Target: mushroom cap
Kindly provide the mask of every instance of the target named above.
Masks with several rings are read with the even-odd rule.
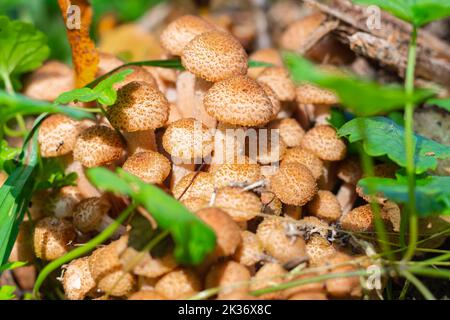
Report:
[[[265,49],[260,49],[252,53],[249,58],[250,60],[269,63],[275,66],[283,66],[283,62],[280,54],[277,49],[273,48],[263,48]],[[267,67],[256,67],[248,69],[248,75],[252,78],[256,79]]]
[[[211,267],[205,279],[205,287],[206,289],[210,288],[221,287],[220,292],[219,290],[218,298],[226,294],[237,292],[248,292],[249,285],[248,282],[251,278],[251,274],[247,268],[241,264],[234,261],[226,261],[214,265]],[[242,283],[242,285],[237,285],[238,283]]]
[[[335,161],[341,160],[345,158],[347,149],[346,144],[338,137],[335,129],[330,126],[326,125],[319,125],[314,127],[307,131],[305,135],[301,141],[301,146],[306,149],[312,152],[322,160]]]
[[[260,199],[261,197],[261,202],[263,205],[263,212],[267,214],[270,214],[278,216],[282,214],[282,203],[276,196],[276,195],[271,192],[267,191],[262,191],[261,194]]]
[[[329,279],[325,281],[325,285],[328,295],[335,298],[358,297],[362,295],[359,276],[349,277],[335,278]],[[348,255],[341,252],[336,252],[334,255],[330,256],[325,260],[324,264],[330,266],[330,272],[335,273],[343,273],[348,272],[355,271],[355,266],[350,264],[342,265],[343,263],[347,263],[354,259]],[[335,267],[331,267],[334,265],[338,265],[341,264],[341,266]]]
[[[188,160],[199,158],[203,158],[209,155],[212,151],[214,147],[214,139],[208,127],[193,118],[186,118],[171,123],[166,130],[163,136],[162,144],[164,148],[170,155],[179,159]]]
[[[173,270],[178,266],[172,254],[168,253],[161,257],[152,257],[148,251],[142,256],[140,252],[131,247],[129,247],[119,256],[123,266],[134,265],[132,272],[136,275],[148,278],[154,278],[159,277]],[[137,258],[139,260],[136,264]]]
[[[100,197],[93,197],[82,200],[80,203],[78,203],[74,209],[73,216],[73,222],[75,227],[82,232],[85,233],[96,230],[102,222],[104,216],[108,213],[111,208],[111,206],[108,201],[104,198]]]
[[[281,47],[284,49],[296,51],[300,50],[303,46],[307,44],[310,36],[326,19],[326,15],[318,12],[302,18],[290,24],[281,36],[280,43]]]
[[[150,72],[148,72],[145,68],[140,66],[131,65],[129,66],[124,66],[114,72],[115,74],[120,72],[124,70],[129,70],[129,69],[133,70],[133,72],[125,77],[126,78],[122,81],[113,85],[114,90],[118,90],[128,84],[135,81],[144,82],[151,86],[155,88],[157,88],[157,83],[156,81]]]
[[[193,295],[201,290],[202,286],[200,277],[192,270],[184,268],[180,268],[170,272],[159,279],[155,286],[155,291],[170,300],[181,299],[185,299]]]
[[[295,119],[291,118],[285,118],[283,119],[278,119],[270,122],[268,126],[269,129],[278,129],[280,134],[281,138],[284,142],[289,148],[300,146],[300,142],[303,137],[305,133],[304,129],[300,125]]]
[[[339,99],[335,93],[327,89],[324,89],[311,84],[302,84],[296,88],[296,99],[297,103],[302,104],[310,104],[333,105],[339,103]]]
[[[255,126],[264,125],[272,119],[274,111],[272,103],[265,91],[256,81],[246,76],[233,76],[216,83],[208,90],[204,97],[204,106],[207,113],[219,121],[235,125],[250,126]]]
[[[166,298],[154,290],[141,290],[139,291],[134,293],[128,297],[128,300],[166,300]]]
[[[295,148],[288,149],[285,153],[283,157],[282,164],[283,165],[287,163],[298,163],[303,165],[308,168],[316,180],[322,176],[324,167],[323,162],[313,153],[301,147],[293,147]]]
[[[228,78],[235,75],[246,75],[248,67],[248,58],[244,49],[237,39],[227,33],[219,31],[210,31],[197,36],[184,47],[181,57],[182,64],[188,71],[205,80],[215,82]]]
[[[197,215],[207,224],[212,228],[216,235],[217,239],[217,244],[216,249],[214,254],[216,257],[220,257],[233,255],[241,241],[240,229],[236,222],[225,212],[217,208],[206,208],[197,212]]]
[[[250,286],[250,290],[254,291],[262,289],[281,284],[284,282],[284,276],[288,273],[280,264],[276,263],[267,263],[260,268],[256,273],[252,279]],[[260,299],[267,300],[283,299],[285,296],[283,291],[275,291],[270,293],[266,293],[259,296]]]
[[[194,212],[198,211],[209,206],[209,201],[203,198],[197,197],[193,197],[195,198],[187,198],[182,201],[182,203],[189,211]]]
[[[272,119],[276,118],[281,109],[281,103],[278,99],[275,93],[272,89],[271,87],[266,84],[262,83],[259,83],[259,84],[263,89],[269,99],[272,104]]]
[[[36,257],[37,257],[43,260],[54,260],[62,256],[68,252],[70,248],[70,243],[75,240],[76,234],[72,224],[67,220],[54,217],[45,217],[37,222],[34,232],[34,245]]]
[[[230,215],[234,221],[241,222],[250,220],[258,215],[261,211],[262,205],[259,197],[253,193],[248,191],[244,191],[243,189],[234,187],[223,187],[225,188],[220,188],[217,192],[215,200],[214,205],[215,206],[221,209]]]
[[[262,244],[257,235],[249,231],[245,230],[241,232],[242,241],[238,247],[233,257],[239,263],[248,267],[253,266],[264,258],[264,249]]]
[[[306,244],[306,250],[309,260],[310,265],[318,265],[322,264],[325,259],[330,256],[336,253],[336,249],[329,243],[327,239],[318,234],[313,234],[310,238]]]
[[[143,152],[139,152],[134,154],[127,159],[123,165],[123,169],[128,172],[138,177],[147,183],[156,184],[161,184],[167,178],[170,173],[171,169],[171,164],[169,160],[161,154],[157,152],[153,151],[145,151]]]
[[[307,208],[309,213],[313,215],[330,223],[338,220],[342,214],[342,209],[338,200],[336,196],[331,192],[327,190],[319,190],[313,199],[308,203]]]
[[[337,177],[346,183],[349,183],[355,186],[360,179],[361,179],[362,175],[362,168],[359,161],[357,157],[352,156],[345,159],[340,162],[337,167]]]
[[[284,290],[284,295],[291,300],[293,296],[304,294],[313,294],[320,293],[324,294],[324,282],[313,282],[311,283],[303,284]],[[285,280],[289,282],[310,279],[318,276],[321,274],[312,272],[311,273],[289,276]],[[298,299],[294,297],[294,300]]]
[[[276,163],[280,161],[286,151],[287,147],[285,143],[281,137],[279,130],[275,129],[258,129],[257,132],[258,143],[257,148],[258,154],[254,155],[250,152],[249,156],[252,158],[256,158],[258,162],[264,165],[268,165],[272,163]]]
[[[120,269],[111,272],[106,275],[99,280],[97,286],[98,290],[102,292],[109,293],[111,296],[120,297],[126,296],[134,292],[137,282],[135,276],[130,273],[127,273]]]
[[[283,101],[293,101],[296,97],[296,89],[295,85],[291,79],[288,71],[283,67],[267,67],[256,79],[259,83],[263,83],[269,86],[274,92],[278,100]]]
[[[314,216],[307,216],[297,221],[297,224],[298,228],[308,233],[313,234],[317,234],[323,237],[323,238],[327,238],[329,233],[330,227],[328,223]]]
[[[292,262],[298,262],[306,258],[305,241],[300,237],[291,237],[287,235],[288,225],[289,223],[278,217],[267,217],[259,224],[256,233],[266,252],[276,259],[279,263],[284,264]]]
[[[25,79],[23,94],[34,99],[53,102],[62,93],[74,89],[75,85],[75,78],[73,70],[68,66],[58,61],[53,60],[45,63],[28,77]]]
[[[162,32],[160,36],[161,45],[171,54],[174,55],[181,56],[183,51],[187,44],[197,36],[206,32],[213,31],[216,27],[203,18],[191,15],[185,15],[171,22]]]
[[[353,209],[345,215],[341,217],[340,222],[342,228],[349,231],[356,232],[363,232],[372,230],[374,226],[374,216],[370,204],[367,204]]]
[[[96,288],[96,284],[90,272],[89,267],[88,257],[83,257],[78,259],[72,260],[67,266],[63,275],[62,283],[66,297],[70,300],[82,300],[91,292]]]
[[[125,147],[120,137],[114,129],[101,125],[95,125],[84,130],[78,137],[73,151],[74,159],[82,164],[86,167],[95,167],[110,163],[118,159],[123,155]]]
[[[73,151],[79,131],[78,122],[62,114],[54,114],[44,120],[39,128],[38,143],[39,141],[41,155],[44,157],[56,157],[68,154]]]
[[[213,174],[205,172],[193,172],[184,176],[173,188],[172,192],[175,198],[178,199],[183,200],[191,198],[199,198],[209,201],[214,191],[214,178]]]
[[[284,163],[275,174],[270,177],[270,189],[283,203],[292,205],[303,206],[312,199],[317,192],[317,184],[314,177],[308,168],[298,163]]]
[[[117,240],[112,242],[106,246],[96,249],[89,257],[89,269],[91,273],[94,280],[98,283],[102,278],[111,273],[117,270],[122,270],[122,264],[120,260],[120,255],[125,251],[127,247],[128,237],[122,237]]]
[[[66,186],[61,188],[58,193],[52,201],[50,201],[50,211],[58,218],[68,218],[72,217],[74,208],[82,199],[82,195],[78,187],[72,186]]]
[[[241,164],[235,163],[229,164],[224,164],[217,166],[214,172],[214,184],[216,188],[219,188],[233,185],[234,184],[250,184],[256,182],[262,178],[260,166],[258,164],[246,163]]]
[[[288,298],[290,299],[288,300],[305,300],[309,301],[322,300],[328,300],[326,294],[322,292],[310,291],[312,292],[303,292],[297,293]]]
[[[395,164],[391,163],[382,163],[374,166],[374,176],[382,178],[395,178],[395,174],[398,168]],[[378,192],[372,197],[368,194],[366,194],[361,186],[356,185],[356,191],[359,196],[368,202],[372,202],[372,199],[380,204],[385,204],[388,200],[382,192]]]
[[[130,132],[152,130],[164,126],[168,119],[170,110],[170,106],[165,96],[154,86],[142,81],[133,81],[119,89],[116,102],[111,106],[107,110],[112,126],[126,132]]]

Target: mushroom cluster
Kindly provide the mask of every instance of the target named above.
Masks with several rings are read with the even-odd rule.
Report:
[[[361,297],[363,289],[358,277],[334,278],[265,293],[256,297],[252,294],[258,290],[302,279],[314,278],[327,273],[353,271],[359,266],[354,260],[364,261],[364,252],[342,240],[339,236],[374,230],[374,214],[362,190],[355,188],[362,171],[357,160],[347,154],[347,145],[326,120],[331,106],[340,102],[333,93],[308,84],[298,85],[292,81],[275,47],[252,52],[250,58],[273,65],[249,69],[247,52],[235,36],[210,20],[188,15],[174,20],[161,32],[160,41],[168,55],[180,57],[185,71],[177,71],[172,78],[157,68],[136,66],[126,80],[117,87],[117,99],[97,121],[76,121],[61,115],[51,115],[43,123],[38,134],[42,157],[59,157],[65,162],[67,172],[78,173],[77,187],[66,187],[51,195],[34,230],[34,250],[37,257],[44,260],[54,260],[104,230],[115,217],[119,200],[93,187],[85,176],[85,169],[102,166],[110,169],[120,167],[147,183],[157,185],[171,194],[213,229],[217,237],[216,248],[199,267],[179,265],[171,253],[159,258],[146,253],[131,269],[127,268],[139,253],[128,245],[129,226],[124,226],[116,232],[111,242],[94,250],[90,255],[74,260],[66,266],[62,278],[67,299],[113,298],[147,300],[188,298],[206,289],[219,287],[216,299],[324,299]],[[323,16],[313,15],[288,26],[280,41],[286,48],[295,47],[322,22]],[[118,58],[101,55],[102,74],[116,68]],[[379,167],[378,176],[393,175],[392,168]],[[34,96],[38,88],[29,85],[26,92]],[[308,273],[294,272],[308,267],[316,271]],[[391,224],[391,217],[383,211],[386,224]],[[380,197],[382,209],[387,200]]]

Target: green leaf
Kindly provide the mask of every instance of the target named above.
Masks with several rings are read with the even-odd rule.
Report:
[[[65,169],[63,165],[58,158],[46,158],[42,160],[42,165],[37,175],[36,180],[36,184],[34,188],[35,191],[51,189],[59,189],[65,186],[71,186],[76,185],[77,175],[76,173],[72,173],[66,174]]]
[[[46,44],[47,40],[45,34],[35,29],[31,24],[20,21],[11,21],[7,16],[0,16],[0,76],[7,86],[10,81],[11,76],[17,76],[23,73],[31,71],[40,66],[44,60],[49,56],[49,49]]]
[[[17,261],[13,262],[10,262],[3,265],[0,265],[0,273],[1,273],[7,270],[13,270],[24,266],[28,263],[27,262]]]
[[[447,0],[353,0],[353,3],[369,5],[375,5],[408,22],[418,27],[420,27],[430,22],[450,16],[450,2]]]
[[[369,117],[367,118],[357,118],[350,121],[338,130],[338,135],[347,137],[350,142],[363,141],[364,150],[371,156],[381,156],[385,155],[390,159],[402,167],[406,167],[406,155],[404,143],[404,128],[400,126],[391,119],[383,117]],[[436,168],[438,159],[446,159],[450,157],[450,147],[444,145],[419,135],[414,135],[415,151],[415,167],[416,173],[422,173],[428,170]]]
[[[417,212],[423,217],[431,215],[450,215],[450,177],[446,176],[427,176],[423,178],[416,178],[416,186],[415,191]],[[409,203],[408,190],[408,185],[406,177],[398,175],[397,179],[381,178],[372,177],[362,179],[357,183],[363,188],[364,192],[369,192],[369,189],[377,193],[382,193],[386,197],[395,202],[405,204]]]
[[[100,104],[108,106],[114,104],[117,98],[117,91],[113,88],[114,84],[121,82],[130,74],[134,71],[131,69],[127,69],[113,74],[97,84],[93,89],[87,87],[76,89],[63,93],[57,98],[55,102],[59,104],[67,104],[74,101],[77,102],[85,102],[98,101]]]
[[[336,108],[332,108],[330,114],[330,116],[327,120],[327,121],[331,126],[337,130],[343,126],[347,121],[344,114],[340,109]]]
[[[11,300],[15,298],[16,297],[14,293],[14,291],[17,289],[13,286],[6,285],[0,287],[0,300]]]
[[[404,88],[398,85],[383,85],[353,76],[333,73],[324,71],[307,60],[293,53],[284,53],[283,57],[285,64],[290,71],[292,77],[297,83],[305,82],[312,83],[320,87],[326,88],[336,93],[339,97],[342,104],[346,106],[359,116],[367,116],[387,113],[394,110],[403,109],[405,104],[410,101],[416,104],[428,98],[433,95],[433,91],[416,89],[412,98],[404,92]]]
[[[20,149],[16,148],[9,147],[7,141],[1,139],[0,144],[0,171],[5,170],[4,168],[5,162],[13,160],[20,152]]]
[[[179,202],[154,185],[144,183],[143,181],[119,168],[116,174],[103,168],[94,168],[88,170],[87,174],[93,184],[100,188],[111,192],[124,193],[129,196],[137,203],[146,208],[151,214],[157,223],[159,228],[169,231],[175,243],[174,254],[177,261],[182,264],[191,264],[195,265],[200,263],[205,259],[206,255],[214,250],[216,242],[215,233],[201,220],[197,216],[190,212]]]
[[[446,99],[440,99],[434,98],[436,99],[431,99],[427,101],[427,104],[434,105],[435,105],[450,112],[450,98]]]

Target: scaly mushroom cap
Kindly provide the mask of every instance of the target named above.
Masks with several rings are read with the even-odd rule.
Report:
[[[58,61],[49,61],[36,70],[25,80],[23,94],[34,99],[53,102],[61,93],[69,91],[73,89],[75,85],[74,80],[75,78],[73,70],[68,66]]]
[[[259,83],[259,84],[263,89],[270,101],[272,105],[272,117],[270,118],[274,119],[276,118],[281,109],[281,103],[279,99],[277,97],[275,93],[272,89],[271,87],[264,83]]]
[[[313,282],[311,283],[303,284],[295,286],[285,290],[284,291],[285,296],[291,300],[297,300],[296,296],[302,294],[315,294],[319,293],[324,294],[324,282]],[[317,277],[321,274],[311,272],[311,273],[296,275],[288,276],[285,281],[289,282],[303,280]]]
[[[34,246],[36,257],[48,261],[56,259],[62,256],[68,252],[70,248],[70,243],[75,239],[76,235],[73,225],[69,221],[52,217],[48,217],[39,221],[36,225],[34,232]]]
[[[153,151],[145,151],[136,153],[129,157],[123,165],[123,169],[128,172],[138,177],[147,183],[156,184],[161,184],[167,178],[170,173],[171,169],[171,165],[169,160],[161,154],[157,152]]]
[[[234,221],[241,222],[250,220],[259,214],[261,210],[262,205],[259,197],[251,192],[245,191],[240,188],[232,187],[225,187],[218,190],[215,200],[214,205],[227,213],[232,217]]]
[[[276,196],[276,195],[271,192],[267,191],[262,191],[261,194],[260,198],[263,205],[263,212],[267,214],[270,214],[278,216],[282,214],[282,203]]]
[[[291,118],[286,118],[284,119],[278,119],[273,121],[269,123],[268,128],[271,129],[278,129],[280,134],[281,138],[284,142],[289,148],[300,146],[300,142],[303,137],[305,133],[304,129],[300,125],[295,119]]]
[[[78,187],[72,186],[66,186],[61,188],[58,193],[53,200],[50,201],[50,206],[49,210],[52,212],[55,217],[60,218],[68,218],[72,217],[74,208],[83,198],[81,193]]]
[[[158,281],[155,286],[155,291],[170,300],[181,299],[186,299],[200,291],[202,288],[201,280],[199,276],[193,271],[189,269],[184,268],[180,268],[169,273],[165,275],[160,279]]]
[[[219,31],[210,31],[197,36],[184,47],[181,57],[182,65],[189,71],[199,77],[208,81],[217,82],[235,75],[246,75],[248,67],[248,58],[244,49],[237,39],[227,33]]]
[[[164,126],[168,119],[170,110],[170,105],[166,98],[156,87],[141,81],[133,81],[122,87],[118,92],[117,99],[114,105],[110,106],[107,111],[109,116],[109,119],[113,127],[117,128],[126,132],[130,132],[152,130]]]
[[[77,259],[73,260],[67,265],[63,274],[62,285],[63,283],[64,290],[66,297],[70,300],[82,300],[91,292],[96,288],[96,284],[90,272],[89,267],[89,258],[87,257]]]
[[[297,221],[297,224],[296,224],[299,229],[303,230],[307,233],[313,234],[317,234],[323,237],[323,238],[327,238],[329,233],[330,227],[328,223],[314,216],[307,216]]]
[[[133,72],[125,77],[126,78],[122,81],[113,85],[114,90],[118,90],[128,84],[135,81],[144,82],[151,86],[155,88],[157,88],[157,83],[156,81],[150,72],[149,72],[144,68],[139,66],[135,66],[131,65],[132,66],[124,66],[119,69],[115,72],[113,73],[118,73],[124,70],[129,70],[129,69],[133,70]]]
[[[322,13],[315,13],[296,21],[289,25],[282,35],[281,34],[280,44],[283,49],[291,50],[296,51],[300,50],[303,46],[307,44],[310,36],[326,19],[326,15]]]
[[[288,273],[280,264],[276,263],[267,263],[260,268],[256,273],[252,279],[250,286],[250,291],[254,291],[282,284],[284,281],[284,276]],[[283,299],[285,296],[282,290],[264,294],[259,296],[260,299],[267,300]]]
[[[287,147],[285,143],[281,137],[279,131],[275,129],[276,130],[267,129],[269,130],[257,130],[258,144],[258,151],[256,155],[256,158],[259,163],[264,165],[268,165],[272,163],[276,163],[280,161],[287,149]],[[251,158],[254,158],[254,155],[250,155]]]
[[[338,137],[335,129],[330,126],[326,125],[318,125],[307,131],[305,135],[301,141],[301,146],[306,149],[312,152],[322,160],[335,161],[341,160],[345,158],[346,154],[346,146],[344,142]]]
[[[367,204],[353,209],[345,215],[340,219],[340,223],[343,229],[346,230],[356,232],[363,232],[372,230],[374,225],[374,216],[370,204]]]
[[[101,125],[95,125],[84,130],[78,137],[73,151],[74,159],[89,168],[100,166],[110,163],[120,158],[124,152],[124,145],[119,135],[111,128]]]
[[[296,97],[296,88],[293,82],[290,77],[289,72],[285,68],[281,67],[268,67],[260,74],[256,80],[260,83],[263,83],[267,85],[274,91],[276,96],[278,100],[283,101],[293,101]]]
[[[104,216],[108,213],[111,208],[109,203],[106,199],[98,197],[93,197],[82,200],[75,208],[73,214],[73,222],[75,227],[81,232],[86,233],[93,231],[100,225]]]
[[[122,270],[116,270],[106,275],[99,280],[97,286],[99,291],[103,292],[108,293],[112,296],[119,297],[123,297],[128,295],[135,291],[137,281],[135,276],[130,273],[126,273]]]
[[[317,185],[314,177],[309,169],[302,165],[297,163],[284,163],[275,174],[270,177],[270,189],[283,203],[298,206],[303,206],[312,199],[317,192]]]
[[[328,295],[335,298],[340,298],[355,297],[353,298],[361,297],[362,293],[359,276],[353,277],[347,277],[335,278],[329,279],[325,281],[325,285]],[[329,266],[328,272],[337,273],[342,273],[351,272],[356,270],[356,266],[348,263],[355,258],[340,252],[336,252],[334,255],[330,256],[324,261],[323,265]]]
[[[41,154],[44,157],[56,157],[68,154],[73,151],[79,131],[79,127],[77,122],[66,116],[61,114],[56,114],[50,116],[44,120],[39,128],[38,142],[39,142]]]
[[[162,144],[164,148],[170,155],[179,159],[187,160],[206,157],[211,153],[214,147],[214,139],[208,127],[193,118],[187,118],[185,119],[181,119],[170,124],[163,135]]]
[[[171,22],[162,32],[160,36],[161,45],[172,55],[181,56],[183,51],[187,44],[197,36],[206,32],[213,31],[216,27],[203,18],[191,15],[185,15]]]
[[[374,170],[374,176],[382,178],[395,178],[395,174],[398,168],[395,164],[391,163],[383,163],[375,165]],[[361,186],[356,185],[356,191],[359,196],[368,202],[372,201],[372,199],[380,204],[384,204],[388,200],[382,192],[378,192],[372,197],[368,194],[366,194]]]
[[[213,174],[205,172],[193,172],[184,176],[173,188],[172,192],[175,198],[179,199],[200,198],[209,201],[214,191],[214,178]]]
[[[197,212],[197,215],[207,224],[212,228],[216,235],[217,239],[217,244],[215,252],[215,257],[220,257],[233,255],[241,241],[240,228],[236,223],[228,214],[221,210],[217,208],[206,208]]]
[[[246,76],[234,76],[216,83],[206,93],[204,99],[204,106],[207,113],[211,116],[222,122],[236,125],[249,126],[255,126],[264,125],[272,119],[274,111],[272,104],[264,89],[254,80]]]
[[[166,298],[154,290],[142,290],[132,294],[132,295],[128,297],[128,300],[166,300]]]
[[[319,265],[328,257],[332,255],[337,252],[333,245],[329,243],[327,239],[317,234],[313,234],[310,238],[306,244],[306,251],[309,258],[309,263],[314,266]]]
[[[262,178],[260,166],[257,164],[248,163],[240,164],[233,164],[226,164],[220,165],[215,169],[214,174],[214,184],[216,188],[219,188],[229,186],[236,184],[242,184],[247,185],[256,182]]]
[[[178,266],[173,256],[170,252],[161,257],[152,257],[149,252],[145,252],[143,257],[140,252],[131,247],[129,247],[119,256],[123,266],[134,265],[133,272],[135,275],[144,277],[149,278],[154,278],[159,277],[173,270]],[[136,258],[140,261],[137,262]]]
[[[205,289],[219,287],[223,288],[219,291],[218,298],[224,295],[237,292],[248,292],[249,285],[248,283],[251,277],[249,270],[244,266],[234,261],[226,261],[213,265],[206,276],[205,283]],[[238,283],[243,283],[239,286]]]
[[[342,209],[336,196],[331,192],[327,190],[319,190],[315,197],[308,203],[307,208],[309,213],[313,215],[330,223],[337,221],[340,217],[342,213]]]
[[[261,62],[269,63],[275,66],[279,67],[283,66],[283,62],[280,53],[276,49],[272,48],[265,48],[256,51],[251,54],[249,58],[251,60]],[[248,74],[251,78],[255,79],[268,67],[256,67],[248,69]]]
[[[359,161],[358,157],[349,157],[339,162],[336,170],[337,172],[337,177],[346,183],[349,183],[355,186],[360,179],[361,179],[362,175],[362,168]]]
[[[296,87],[296,99],[297,103],[302,104],[312,104],[333,105],[339,103],[339,99],[335,93],[329,90],[325,89],[309,84],[304,84]]]
[[[291,163],[298,163],[303,165],[308,168],[316,180],[317,180],[322,176],[324,167],[322,161],[313,153],[301,147],[296,147],[287,150],[283,157],[282,164]]]
[[[209,206],[209,201],[203,198],[195,197],[193,198],[187,198],[182,201],[182,203],[189,211],[194,212],[198,211]]]
[[[276,259],[279,263],[284,264],[291,262],[299,262],[306,258],[305,241],[300,237],[290,237],[287,235],[288,227],[288,222],[276,217],[266,217],[258,226],[256,234],[263,246],[266,252]]]
[[[245,266],[250,267],[261,261],[264,257],[264,249],[262,244],[258,237],[253,233],[249,231],[245,230],[241,232],[242,241],[238,247],[233,257],[236,261]]]

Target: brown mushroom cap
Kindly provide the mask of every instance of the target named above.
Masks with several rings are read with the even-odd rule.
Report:
[[[120,297],[126,296],[130,294],[135,290],[136,284],[136,280],[135,276],[130,273],[126,273],[122,270],[116,270],[106,275],[99,280],[97,286],[99,291],[103,292],[108,293],[113,296]]]
[[[149,252],[145,252],[143,256],[140,252],[129,246],[120,256],[120,260],[124,266],[134,265],[133,269],[133,273],[138,276],[142,276],[148,278],[154,278],[159,277],[173,270],[178,266],[173,256],[170,252],[161,257],[155,257],[151,256]],[[140,260],[137,262],[135,261]]]
[[[361,179],[362,175],[362,168],[359,161],[358,157],[349,157],[338,163],[337,170],[337,177],[346,183],[349,183],[355,186],[360,179]]]
[[[336,161],[344,159],[346,154],[346,146],[344,142],[338,137],[335,129],[330,126],[326,125],[318,125],[307,131],[305,135],[301,141],[301,146],[306,149],[311,151],[317,156],[323,160]]]
[[[283,62],[280,53],[274,48],[266,48],[255,51],[251,54],[249,58],[250,60],[269,63],[275,66],[282,66]],[[248,69],[248,75],[252,78],[256,79],[267,67],[256,67]]]
[[[313,234],[310,238],[306,244],[306,251],[309,258],[309,263],[314,266],[322,264],[325,259],[330,256],[336,253],[336,249],[329,243],[327,239],[318,234]]]
[[[254,291],[278,285],[284,282],[284,276],[288,273],[280,264],[276,263],[267,263],[260,268],[256,273],[252,279],[250,286],[250,290]],[[284,292],[280,290],[281,291],[275,291],[270,293],[266,293],[259,296],[260,299],[268,300],[283,299],[284,297]]]
[[[188,71],[205,80],[215,82],[228,78],[235,75],[246,75],[248,66],[247,55],[244,49],[237,39],[227,33],[219,31],[210,31],[197,36],[184,47],[181,57],[182,64]]]
[[[180,56],[187,44],[197,36],[206,32],[214,30],[215,26],[210,23],[203,18],[191,15],[185,15],[171,22],[162,32],[160,36],[161,44],[170,54]]]
[[[39,142],[41,154],[44,157],[56,157],[68,154],[73,151],[77,137],[79,133],[79,127],[77,122],[67,116],[60,114],[56,114],[50,116],[44,120],[39,128],[38,142]]]
[[[101,125],[95,125],[84,130],[78,137],[73,151],[74,159],[89,168],[103,165],[114,161],[120,158],[124,152],[124,145],[119,135],[111,128]]]
[[[359,297],[362,295],[359,276],[353,277],[347,277],[335,278],[329,279],[325,281],[325,285],[328,295],[335,298]],[[355,257],[352,257],[340,252],[336,252],[334,255],[330,256],[324,261],[324,265],[329,265],[329,272],[336,273],[342,273],[355,271],[355,266],[348,263]]]
[[[228,214],[221,210],[217,208],[206,208],[197,212],[197,215],[207,224],[213,229],[216,235],[217,239],[217,244],[215,252],[215,256],[220,257],[233,255],[241,241],[240,227],[236,223]]]
[[[125,251],[127,247],[128,237],[121,237],[120,239],[116,240],[105,246],[97,249],[89,256],[89,269],[92,275],[93,279],[98,283],[102,278],[116,270],[122,270],[122,264],[120,260],[120,255]]]
[[[319,190],[315,197],[309,202],[307,206],[308,212],[317,217],[326,221],[330,223],[337,221],[340,217],[342,213],[342,209],[340,205],[336,196],[331,192],[327,190]]]
[[[282,35],[281,34],[280,44],[283,49],[291,50],[296,51],[300,50],[304,45],[306,45],[310,35],[326,20],[326,16],[322,13],[315,13],[296,21],[289,25]]]
[[[259,214],[261,210],[262,205],[259,197],[251,192],[245,191],[240,188],[232,187],[223,187],[225,188],[220,188],[217,192],[215,200],[214,205],[229,214],[235,221],[240,222],[246,221],[250,220]]]
[[[192,212],[195,212],[200,210],[209,206],[209,201],[203,198],[195,197],[193,198],[187,198],[183,200],[182,199],[182,204],[189,210]]]
[[[73,222],[75,227],[82,232],[85,233],[96,230],[100,225],[102,221],[104,216],[108,213],[111,208],[111,206],[105,198],[93,197],[82,200],[75,208],[73,214]]]
[[[282,139],[289,148],[300,146],[300,142],[303,137],[305,133],[304,129],[300,125],[295,119],[291,118],[286,118],[284,119],[278,119],[273,121],[269,123],[268,128],[271,129],[278,129]]]
[[[128,84],[135,81],[144,82],[151,86],[155,88],[157,88],[157,83],[151,73],[147,71],[144,67],[131,65],[132,66],[124,66],[119,69],[113,73],[118,73],[124,70],[129,70],[129,69],[133,70],[133,72],[125,77],[126,78],[122,81],[113,85],[114,90],[118,90]]]
[[[62,256],[68,252],[70,248],[70,243],[75,239],[76,235],[73,225],[69,221],[52,217],[48,217],[39,221],[36,225],[34,233],[34,245],[36,257],[45,260],[53,260]]]
[[[275,93],[271,87],[264,83],[259,83],[259,84],[263,89],[270,101],[272,105],[272,119],[276,118],[281,109],[281,103],[279,99],[277,97]]]
[[[257,164],[248,163],[240,164],[231,163],[233,164],[225,164],[217,166],[214,172],[214,185],[218,188],[223,187],[230,186],[234,184],[250,184],[256,182],[262,178],[260,166]]]
[[[303,206],[312,199],[317,192],[317,184],[314,177],[309,169],[302,165],[297,163],[287,163],[282,165],[276,173],[270,177],[270,189],[283,203],[292,205]]]
[[[211,173],[203,172],[193,172],[184,176],[174,187],[172,191],[173,194],[176,199],[180,199],[199,198],[209,201],[214,191],[214,177]],[[181,197],[182,193],[184,195]]]
[[[260,198],[263,205],[263,212],[267,214],[272,214],[278,216],[282,214],[282,202],[278,199],[274,193],[267,191],[262,191],[261,194]]]
[[[207,113],[218,120],[230,124],[246,126],[255,126],[264,125],[272,119],[274,113],[272,104],[264,89],[254,80],[246,76],[234,76],[216,83],[206,93],[204,99],[204,105]]]
[[[263,83],[267,85],[274,91],[276,96],[278,100],[283,101],[293,101],[296,97],[296,88],[293,82],[290,77],[289,72],[285,68],[281,67],[268,67],[258,76],[257,80],[259,83]]]
[[[157,152],[151,151],[145,151],[136,153],[129,157],[123,165],[123,169],[128,172],[138,177],[147,183],[156,184],[161,184],[167,178],[170,173],[171,169],[171,165],[169,160],[161,154]]]
[[[203,158],[207,156],[212,152],[214,145],[213,137],[209,129],[199,121],[192,118],[186,118],[171,123],[166,130],[163,136],[162,144],[164,148],[170,155],[179,159],[188,160],[198,158]]]
[[[241,232],[242,241],[238,247],[233,257],[235,260],[241,264],[249,267],[254,265],[260,261],[264,258],[264,249],[262,244],[257,235],[249,231],[246,230]]]
[[[333,105],[339,103],[339,99],[335,93],[327,89],[325,89],[309,84],[302,84],[296,88],[296,99],[297,103],[302,104],[310,104]]]
[[[67,218],[72,217],[74,208],[83,198],[81,193],[78,187],[72,186],[65,186],[59,190],[54,199],[49,202],[49,210],[58,218]]]
[[[249,287],[248,281],[250,280],[251,276],[249,270],[244,266],[236,262],[232,261],[226,261],[213,265],[206,276],[205,283],[205,288],[210,288],[221,287],[218,296],[219,300],[222,295],[238,292],[247,292]]]
[[[316,180],[322,176],[324,167],[322,161],[316,155],[309,151],[300,147],[296,147],[287,150],[283,157],[282,164],[283,165],[287,163],[298,163],[303,165],[309,169],[313,175]]]
[[[340,223],[343,229],[346,230],[356,232],[363,232],[372,230],[374,226],[374,216],[370,204],[367,204],[353,209],[345,215],[340,219]]]
[[[133,81],[122,87],[118,92],[117,100],[114,105],[110,106],[107,110],[111,124],[116,128],[128,132],[151,130],[164,126],[168,119],[170,110],[169,103],[163,94],[154,86],[142,81]]]
[[[311,283],[303,284],[284,290],[284,293],[289,300],[298,300],[296,299],[304,300],[298,295],[304,294],[304,295],[308,294],[312,295],[320,293],[324,295],[324,282],[313,282]],[[285,281],[289,282],[303,280],[317,277],[321,274],[313,272],[309,272],[304,274],[288,276]]]
[[[128,297],[128,300],[166,300],[166,298],[162,295],[158,293],[154,290],[141,290],[139,291],[134,293]]]
[[[96,286],[96,284],[90,272],[89,267],[89,257],[83,257],[78,259],[72,260],[65,269],[63,276],[62,282],[64,290],[66,297],[70,300],[83,300],[89,293],[93,291]]]
[[[330,228],[329,224],[326,222],[314,216],[307,216],[297,221],[297,227],[300,229],[313,234],[317,234],[323,237],[323,238],[327,238]]]
[[[155,286],[155,291],[168,299],[172,300],[177,299],[186,299],[198,292],[202,289],[201,279],[195,272],[189,269],[181,268],[170,272],[159,279]]]

